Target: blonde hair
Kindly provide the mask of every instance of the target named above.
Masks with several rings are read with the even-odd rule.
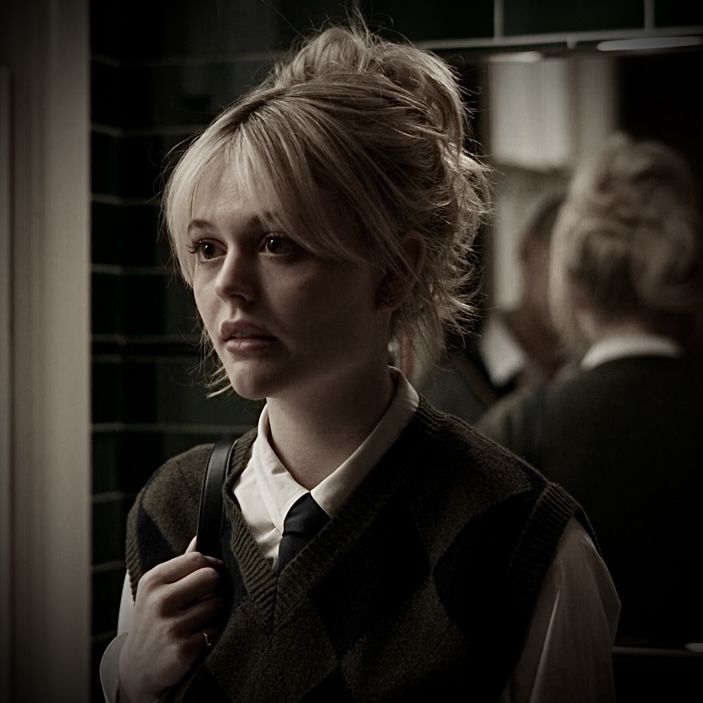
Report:
[[[331,27],[316,35],[274,69],[263,83],[223,112],[184,152],[167,183],[164,202],[167,228],[182,275],[189,285],[192,281],[192,258],[187,255],[186,230],[199,181],[212,166],[231,169],[242,189],[253,194],[279,214],[288,233],[321,257],[368,263],[406,276],[413,271],[402,244],[403,235],[413,230],[423,237],[427,254],[410,296],[393,317],[393,339],[407,334],[434,360],[441,353],[446,328],[461,329],[474,310],[464,288],[473,281],[472,242],[487,208],[487,169],[466,152],[466,111],[456,76],[448,65],[434,55],[410,46],[381,40],[358,21],[347,27]],[[341,236],[330,220],[330,209],[322,206],[330,197],[353,226]]]
[[[694,179],[684,160],[668,146],[652,141],[635,141],[622,134],[615,134],[594,160],[581,166],[575,174],[554,230],[551,267],[550,299],[553,315],[568,344],[576,351],[582,351],[586,344],[575,317],[574,294],[582,295],[599,319],[605,321],[637,320],[655,333],[662,324],[669,333],[677,320],[690,319],[701,307],[703,259],[701,219]]]

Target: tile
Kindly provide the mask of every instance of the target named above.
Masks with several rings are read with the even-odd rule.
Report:
[[[112,273],[97,271],[92,274],[92,304],[91,313],[93,334],[117,334],[131,336],[153,336],[163,335],[188,337],[199,333],[198,317],[190,290],[171,272],[159,268],[152,271]]]
[[[129,364],[118,357],[113,357],[108,361],[94,358],[92,365],[92,419],[94,423],[137,422],[154,422],[158,414],[156,406],[156,399],[153,363]]]
[[[110,500],[94,499],[92,507],[93,540],[92,551],[92,563],[97,564],[124,559],[125,520],[128,507],[124,498],[119,497]]]
[[[113,0],[107,10],[97,0],[93,0],[91,41],[92,51],[124,60],[146,60],[164,57],[195,56],[210,56],[226,53],[264,52],[287,49],[293,39],[310,28],[318,26],[328,18],[341,19],[354,3],[350,0],[308,0],[302,3],[291,0],[239,0],[235,2],[220,2],[216,0],[201,0],[197,3],[186,0],[152,0],[148,3],[128,0],[118,3]]]
[[[124,567],[120,567],[106,571],[98,571],[93,573],[92,578],[92,632],[94,636],[116,631],[120,600],[125,571]]]
[[[169,156],[174,148],[192,133],[192,127],[189,131],[181,133],[125,135],[94,129],[91,134],[91,170],[92,178],[91,189],[93,193],[122,198],[151,199],[160,197],[165,183],[164,173],[169,163]]]
[[[92,493],[101,493],[120,490],[122,481],[121,471],[122,467],[122,459],[119,442],[120,432],[97,432],[93,431],[91,441]]]
[[[91,277],[91,330],[93,334],[120,334],[124,328],[124,304],[121,278],[114,275],[93,273]]]
[[[93,493],[118,490],[130,495],[135,495],[145,484],[154,471],[168,459],[200,444],[210,444],[220,437],[219,430],[204,425],[200,431],[189,430],[174,427],[171,431],[167,426],[156,426],[150,430],[106,430],[93,432]],[[241,418],[248,421],[241,426],[244,430],[255,425],[259,408],[252,406],[251,413]]]
[[[703,3],[699,0],[658,0],[655,4],[655,25],[663,27],[674,26],[703,25]]]
[[[504,34],[509,35],[573,32],[631,28],[642,28],[644,24],[643,0],[591,0],[587,3],[564,2],[560,0],[541,0],[537,4],[532,0],[504,0]]]
[[[207,398],[207,392],[198,357],[182,358],[133,358],[107,357],[94,357],[92,368],[93,403],[92,410],[93,423],[154,423],[202,425],[205,433],[208,426],[236,426],[253,424],[258,416],[259,405],[243,399],[233,394]]]
[[[143,204],[124,204],[99,202],[93,201],[91,208],[91,229],[92,263],[125,267],[136,266],[155,266],[171,272],[170,251],[168,239],[160,221],[160,210],[158,202],[150,202]]]
[[[453,0],[436,0],[430,4],[416,0],[366,0],[362,5],[369,24],[373,27],[382,29],[384,34],[394,39],[400,35],[416,41],[420,40],[492,37],[494,33],[493,22],[493,0],[476,0],[472,2],[457,3]]]
[[[92,118],[94,123],[113,126],[126,130],[163,129],[183,126],[185,135],[192,133],[196,127],[206,125],[225,107],[231,104],[249,88],[258,83],[264,78],[272,64],[271,59],[237,59],[225,60],[214,57],[211,61],[187,62],[163,65],[141,65],[113,67],[93,60],[92,67],[93,103]]]
[[[90,66],[90,80],[91,122],[106,125],[119,126],[122,122],[121,117],[122,111],[120,83],[121,77],[121,71],[119,67],[92,59]]]

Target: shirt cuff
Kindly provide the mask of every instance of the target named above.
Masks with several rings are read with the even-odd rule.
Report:
[[[118,703],[118,691],[119,681],[118,677],[120,653],[127,635],[126,631],[114,638],[109,644],[105,650],[101,659],[99,670],[100,679],[104,697],[106,703]]]

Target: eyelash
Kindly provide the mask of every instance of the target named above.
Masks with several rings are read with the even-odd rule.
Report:
[[[267,233],[262,239],[259,247],[259,251],[262,251],[271,255],[284,255],[293,253],[301,248],[291,239],[285,235],[276,233]],[[284,246],[288,250],[283,252],[273,252],[267,249],[267,244],[272,241],[274,241]]]
[[[212,246],[213,248],[216,247],[216,244],[209,240],[203,239],[188,244],[188,249],[191,254],[196,255],[203,261],[208,261],[216,257],[215,255],[208,257],[203,254],[203,248],[208,245]]]
[[[258,251],[273,256],[282,256],[294,253],[300,249],[299,245],[286,235],[274,233],[268,233],[263,235],[258,246]],[[210,261],[218,256],[215,252],[209,256],[205,255],[204,248],[210,246],[217,250],[218,244],[208,239],[202,239],[188,244],[188,250],[192,255],[197,255],[200,260],[204,262]],[[285,251],[281,252],[271,251],[268,246],[272,241],[283,245]]]

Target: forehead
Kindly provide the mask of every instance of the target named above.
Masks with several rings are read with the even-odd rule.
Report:
[[[265,187],[263,179],[259,187],[254,188],[246,177],[239,176],[232,167],[220,159],[204,169],[193,190],[189,224],[202,221],[214,223],[236,211],[246,215],[252,219],[267,220],[271,218],[271,214],[280,209],[279,199],[275,197],[270,187]]]
[[[294,171],[277,168],[266,159],[246,149],[234,148],[220,152],[201,168],[192,188],[188,210],[180,220],[182,236],[187,238],[191,223],[201,220],[213,224],[218,220],[224,227],[229,218],[231,226],[240,227],[240,223],[248,219],[285,233],[310,251],[326,259],[356,261],[366,260],[370,254],[368,245],[362,247],[359,238],[359,228],[355,218],[343,204],[340,197],[310,178],[302,178]]]

